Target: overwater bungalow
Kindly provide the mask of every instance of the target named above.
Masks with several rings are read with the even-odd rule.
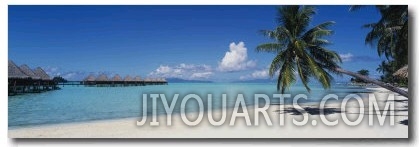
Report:
[[[21,93],[27,93],[40,92],[44,91],[57,89],[57,87],[56,83],[51,80],[49,76],[43,69],[39,67],[34,70],[32,70],[25,64],[18,67],[13,61],[9,60],[8,65],[8,94],[11,95],[15,95]]]
[[[40,87],[41,83],[42,80],[40,76],[36,75],[26,64],[24,64],[19,67],[22,72],[26,75],[30,77],[33,80],[27,80],[27,83],[24,85],[23,90],[24,92],[29,91],[34,91],[32,92],[39,91],[40,91]]]
[[[134,80],[130,77],[132,76],[126,75],[128,76],[124,76],[126,77],[122,80],[129,82],[129,81],[133,81]]]
[[[8,91],[9,95],[13,95],[19,92],[23,93],[25,88],[24,87],[26,84],[29,79],[30,81],[30,77],[23,73],[23,71],[18,67],[16,65],[13,61],[9,60],[8,65]]]
[[[125,76],[123,80],[124,82],[124,86],[130,86],[131,83],[133,83],[133,78],[132,80],[131,76],[127,75],[128,76]]]
[[[84,79],[81,83],[84,85],[88,85],[86,86],[92,85],[96,85],[96,79],[94,75],[90,74],[89,76]]]
[[[148,78],[144,80],[139,76],[135,76],[134,78],[128,75],[124,77],[124,79],[123,80],[119,74],[114,75],[110,80],[105,74],[101,74],[96,78],[92,75],[90,75],[84,79],[81,83],[86,86],[108,87],[125,86],[136,86],[155,85],[165,85],[167,84],[166,80],[163,79],[165,78],[160,78],[154,79]]]
[[[19,68],[24,74],[28,76],[34,80],[41,80],[41,77],[37,76],[32,70],[33,69],[29,69],[31,68],[25,64],[21,65]]]
[[[399,69],[394,73],[393,74],[393,75],[401,78],[404,78],[408,79],[408,72],[409,74],[408,69],[408,65],[405,65],[405,66]]]
[[[136,76],[133,80],[134,81],[134,85],[136,86],[141,85],[139,86],[144,86],[145,85],[144,81],[140,76]]]
[[[167,83],[167,81],[163,78],[146,78],[144,79],[145,85],[166,85]]]
[[[114,81],[123,81],[121,77],[117,74],[115,75],[114,76],[111,80]]]
[[[106,86],[110,84],[110,80],[108,79],[107,75],[103,74],[99,75],[95,80],[96,87],[97,86],[101,87]]]
[[[40,84],[42,89],[40,90],[48,90],[57,89],[56,85],[57,85],[50,77],[41,67],[37,67],[34,71],[33,69],[34,74],[38,77],[40,77],[41,81],[40,82],[42,83]]]
[[[112,81],[111,86],[123,86],[124,82],[121,77],[117,74],[115,75],[114,76],[111,80]]]
[[[142,78],[140,76],[136,76],[133,81],[137,81],[138,82],[142,81]]]
[[[150,78],[145,78],[144,80],[145,82],[149,82],[153,80]]]

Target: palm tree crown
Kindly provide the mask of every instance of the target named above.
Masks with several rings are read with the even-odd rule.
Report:
[[[369,70],[363,69],[361,71],[360,69],[357,73],[364,76],[369,76]]]
[[[322,84],[324,88],[330,88],[330,83],[333,78],[327,71],[334,73],[339,74],[335,69],[339,67],[338,63],[341,63],[341,59],[337,53],[324,47],[329,44],[329,41],[323,38],[332,34],[332,30],[327,29],[335,22],[330,21],[322,23],[309,29],[309,25],[315,12],[314,6],[283,6],[278,8],[278,18],[279,26],[272,30],[266,30],[260,31],[266,36],[275,41],[259,45],[256,50],[262,52],[269,52],[277,54],[270,65],[269,74],[272,78],[278,70],[279,72],[277,84],[277,89],[284,93],[286,89],[296,82],[296,76],[299,76],[303,84],[308,91],[311,89],[307,85],[311,77],[317,80]]]
[[[396,70],[408,64],[408,5],[377,5],[376,8],[380,11],[381,17],[377,22],[364,25],[364,27],[369,28],[370,30],[366,37],[365,42],[373,46],[376,45],[377,47],[378,55],[384,55],[389,61],[396,60]],[[357,10],[365,6],[356,6],[351,6],[350,11]]]

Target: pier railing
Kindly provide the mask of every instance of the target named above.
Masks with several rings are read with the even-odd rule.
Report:
[[[8,95],[14,95],[26,93],[38,93],[53,90],[60,89],[57,87],[57,83],[52,80],[30,79],[32,78],[9,78],[8,81]]]
[[[72,86],[78,86],[95,87],[119,87],[134,86],[138,86],[157,85],[166,85],[169,83],[166,81],[69,81],[65,83],[58,83],[58,85],[65,86],[67,85]]]

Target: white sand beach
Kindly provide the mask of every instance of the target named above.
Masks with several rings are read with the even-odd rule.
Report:
[[[279,105],[271,105],[267,111],[273,125],[268,127],[261,114],[260,117],[260,126],[255,126],[254,119],[253,108],[247,108],[251,118],[251,126],[246,125],[244,118],[238,117],[234,126],[229,126],[230,116],[233,110],[228,108],[226,122],[221,126],[212,126],[209,122],[206,114],[199,125],[191,127],[183,123],[179,114],[172,115],[172,126],[166,126],[166,115],[158,116],[158,120],[162,124],[158,127],[151,126],[147,123],[143,126],[137,126],[136,121],[140,118],[131,118],[111,120],[106,120],[76,123],[72,123],[12,129],[7,130],[9,138],[408,138],[408,125],[401,124],[401,121],[408,120],[408,99],[401,96],[396,96],[394,119],[395,125],[389,126],[389,117],[388,115],[384,126],[379,126],[376,114],[374,117],[374,126],[369,126],[368,119],[368,103],[366,98],[364,99],[365,103],[365,112],[359,112],[359,107],[357,103],[353,101],[348,103],[346,112],[335,112],[340,107],[339,103],[328,103],[327,108],[331,110],[326,117],[329,120],[339,120],[338,125],[334,126],[328,126],[322,123],[321,119],[319,114],[309,115],[309,122],[303,126],[298,126],[292,123],[293,118],[300,121],[302,116],[287,112],[279,111]],[[386,101],[388,91],[382,88],[371,88],[377,92],[374,92],[381,111]],[[348,118],[353,121],[361,114],[364,118],[360,124],[356,126],[349,126],[344,123],[341,114],[345,113]],[[284,126],[279,126],[279,119],[280,113],[285,114],[284,122]],[[222,111],[212,113],[216,120],[221,116]],[[318,104],[309,105],[301,106],[316,109]],[[290,110],[291,105],[284,105],[286,110]],[[316,125],[311,124],[316,121]]]

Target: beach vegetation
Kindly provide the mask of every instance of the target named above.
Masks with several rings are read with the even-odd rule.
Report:
[[[389,83],[400,86],[408,86],[408,78],[403,78],[394,76],[393,73],[407,65],[408,65],[408,46],[409,48],[408,39],[408,5],[377,5],[376,8],[379,12],[381,16],[377,22],[366,24],[362,27],[370,29],[365,38],[365,43],[369,45],[373,48],[376,48],[379,56],[383,56],[387,59],[381,63],[378,68],[377,71],[383,74],[379,79],[384,82]],[[355,11],[367,6],[356,6],[350,6],[350,11]]]
[[[274,53],[275,55],[269,69],[269,74],[272,78],[278,71],[277,84],[277,89],[283,93],[293,84],[296,82],[298,76],[308,92],[310,89],[308,83],[311,78],[320,82],[325,90],[326,89],[330,88],[333,77],[330,73],[340,75],[345,74],[362,80],[368,83],[372,83],[402,95],[408,98],[408,92],[400,89],[394,86],[368,77],[360,74],[343,69],[339,65],[342,61],[339,55],[334,51],[327,48],[330,43],[326,38],[332,35],[333,31],[328,28],[335,23],[333,21],[329,21],[310,27],[311,20],[316,13],[315,6],[304,6],[291,5],[278,7],[278,15],[277,20],[279,24],[277,27],[272,30],[262,30],[261,33],[274,41],[272,42],[260,44],[256,47],[256,51]]]
[[[68,81],[62,77],[61,76],[57,76],[52,79],[55,83],[67,83]]]

